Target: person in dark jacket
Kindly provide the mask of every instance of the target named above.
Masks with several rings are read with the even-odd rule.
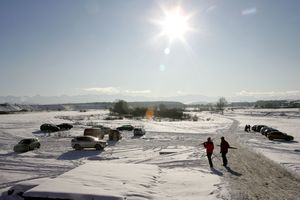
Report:
[[[226,155],[228,153],[228,149],[230,146],[228,142],[226,141],[224,137],[221,137],[220,152],[222,154],[223,166],[225,166],[226,167],[228,163],[228,161]]]
[[[212,142],[210,137],[208,137],[207,141],[203,143],[203,144],[206,149],[207,156],[209,163],[210,167],[213,168],[212,158],[211,160],[211,158],[213,153],[214,147],[214,146],[213,142]]]

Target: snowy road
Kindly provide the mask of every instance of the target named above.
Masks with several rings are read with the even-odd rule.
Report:
[[[229,167],[225,170],[224,175],[225,180],[229,182],[230,194],[232,199],[242,199],[279,200],[285,199],[290,200],[300,199],[300,180],[296,178],[285,170],[283,167],[267,158],[261,154],[256,153],[252,150],[238,142],[237,137],[238,132],[242,133],[238,128],[238,123],[235,119],[234,122],[229,130],[224,136],[230,141],[231,145],[238,148],[237,150],[230,150],[229,155]]]

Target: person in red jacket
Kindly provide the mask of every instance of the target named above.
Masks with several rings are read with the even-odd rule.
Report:
[[[221,137],[220,152],[222,154],[223,166],[225,166],[226,168],[228,161],[226,155],[228,153],[228,149],[230,146],[228,142],[226,141],[224,137]]]
[[[213,153],[214,147],[214,146],[213,142],[212,142],[210,137],[208,137],[207,141],[203,143],[203,144],[206,149],[207,156],[209,163],[210,167],[213,168],[212,158],[211,160],[211,158]]]

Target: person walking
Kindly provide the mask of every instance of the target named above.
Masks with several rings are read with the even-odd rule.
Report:
[[[222,154],[223,166],[225,166],[226,167],[228,163],[228,161],[226,155],[228,153],[228,149],[230,146],[228,142],[226,141],[224,137],[221,137],[220,152]]]
[[[206,142],[203,143],[204,147],[206,148],[206,152],[210,167],[213,168],[212,158],[211,158],[213,153],[214,147],[214,145],[210,137],[208,137]]]

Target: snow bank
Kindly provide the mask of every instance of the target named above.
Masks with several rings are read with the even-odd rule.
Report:
[[[159,170],[157,166],[141,164],[137,165],[133,164],[114,164],[101,162],[91,161],[60,176],[52,180],[46,182],[30,190],[23,195],[27,198],[33,197],[48,198],[69,199],[80,200],[105,199],[124,199],[125,197],[131,199],[150,199],[153,195],[151,190],[155,185]]]

